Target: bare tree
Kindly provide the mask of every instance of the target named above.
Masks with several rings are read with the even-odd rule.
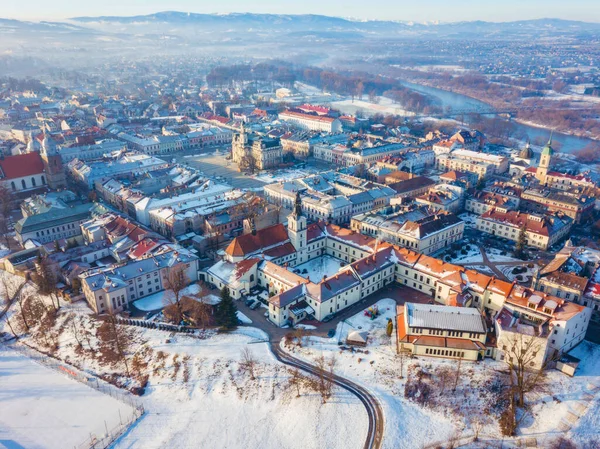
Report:
[[[437,374],[439,382],[440,394],[444,393],[446,388],[450,383],[454,377],[451,368],[446,366],[442,366],[437,370]]]
[[[241,158],[239,164],[240,171],[247,171],[251,173],[255,173],[258,167],[257,161],[254,155],[251,151],[247,151]]]
[[[33,279],[38,287],[40,294],[49,296],[55,310],[60,309],[60,292],[57,286],[58,280],[56,272],[50,264],[47,258],[38,257],[37,266],[37,272]]]
[[[184,265],[175,265],[177,266],[167,268],[163,281],[164,288],[168,292],[165,295],[165,300],[168,305],[174,305],[176,310],[175,321],[179,324],[183,318],[183,308],[181,300],[182,295],[181,294],[182,290],[189,285],[190,280],[186,273]]]
[[[0,239],[4,239],[7,249],[10,249],[10,231],[8,221],[8,217],[5,215],[0,215]]]
[[[517,407],[525,407],[525,395],[542,387],[545,376],[544,370],[546,363],[542,363],[542,367],[536,361],[542,348],[536,337],[524,335],[520,333],[513,333],[507,342],[507,348],[505,351],[505,361],[508,365],[509,371],[511,388],[515,395]]]
[[[255,374],[256,366],[258,362],[251,350],[245,346],[241,353],[240,370],[249,373],[252,380],[256,379],[255,378]]]
[[[331,396],[334,383],[334,371],[336,363],[335,355],[328,359],[327,359],[322,355],[316,359],[315,364],[317,372],[317,389],[321,396],[323,403],[326,403]]]
[[[400,366],[400,379],[404,379],[404,368],[405,360],[407,356],[407,352],[403,349],[402,349],[398,352],[397,356]]]
[[[298,368],[293,368],[295,369],[289,370],[290,376],[288,381],[288,385],[296,390],[296,397],[301,397],[301,386],[310,384],[310,380],[300,372]]]
[[[126,354],[129,338],[126,331],[122,326],[118,325],[116,317],[114,314],[110,314],[105,320],[98,330],[97,334],[100,340],[109,348],[110,348],[111,356],[123,363],[127,377],[130,377],[129,365]]]
[[[485,415],[478,415],[474,417],[471,420],[470,424],[473,431],[474,437],[474,441],[478,441],[479,439],[480,434],[488,420],[487,419]]]
[[[453,388],[453,392],[456,391],[458,384],[458,383],[460,376],[460,372],[462,360],[462,357],[460,357],[458,361],[457,367],[455,372],[455,376]]]

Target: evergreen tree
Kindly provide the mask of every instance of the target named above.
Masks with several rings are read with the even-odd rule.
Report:
[[[515,257],[522,259],[524,255],[524,251],[526,244],[526,225],[524,225],[521,229],[519,234],[518,239],[515,245]]]
[[[238,323],[237,312],[237,308],[231,296],[228,288],[224,287],[221,292],[221,300],[216,309],[216,320],[218,325],[224,330],[231,330],[236,328]]]

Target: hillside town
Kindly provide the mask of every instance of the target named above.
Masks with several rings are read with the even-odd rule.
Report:
[[[244,79],[215,83],[208,78],[147,73],[133,83],[84,84],[69,88],[42,82],[0,82],[0,341],[3,349],[35,359],[69,377],[119,399],[121,419],[101,423],[72,444],[43,446],[31,435],[21,447],[188,447],[181,426],[195,426],[192,418],[181,422],[157,415],[176,413],[170,394],[185,408],[198,384],[219,421],[243,418],[224,413],[241,401],[254,401],[273,427],[288,405],[294,415],[324,416],[332,431],[304,416],[296,424],[322,436],[305,447],[340,447],[334,437],[345,434],[344,447],[401,447],[598,447],[600,438],[594,428],[600,396],[600,233],[599,165],[578,163],[557,149],[551,129],[541,145],[517,138],[501,141],[459,120],[404,118],[399,122],[336,107],[336,95],[298,81]],[[203,424],[194,436],[202,447],[242,447],[249,435],[214,445],[201,432],[214,424]],[[210,396],[212,387],[229,399],[227,406]],[[289,433],[301,441],[303,435],[284,417]],[[273,447],[297,447],[278,439]],[[12,422],[0,412],[0,423]]]

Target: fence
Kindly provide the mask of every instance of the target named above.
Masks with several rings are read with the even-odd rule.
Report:
[[[118,324],[129,325],[166,331],[193,334],[197,329],[184,326],[162,323],[158,323],[151,321],[133,319],[117,318],[116,321]]]
[[[111,397],[133,408],[133,412],[130,416],[123,417],[119,411],[120,423],[109,430],[105,421],[106,434],[100,436],[91,434],[90,437],[78,445],[74,446],[74,449],[104,449],[109,447],[113,443],[133,424],[145,413],[143,405],[131,393],[127,393],[113,385],[100,379],[93,375],[84,372],[74,367],[61,362],[53,357],[39,352],[22,342],[20,344],[16,343],[9,346],[0,343],[0,350],[6,350],[11,349],[23,355],[37,363],[58,372],[95,390]]]

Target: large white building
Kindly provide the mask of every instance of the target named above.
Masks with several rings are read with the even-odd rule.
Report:
[[[305,129],[330,133],[338,133],[342,132],[342,125],[339,119],[336,118],[318,115],[314,115],[298,112],[289,111],[279,112],[279,119],[294,124],[300,128]]]
[[[507,282],[406,249],[391,245],[337,226],[320,223],[307,224],[298,198],[293,212],[288,218],[288,231],[281,224],[258,233],[236,238],[226,250],[226,258],[207,270],[205,279],[220,288],[228,288],[234,298],[241,299],[254,287],[261,286],[269,291],[269,320],[279,326],[294,324],[309,316],[321,320],[346,308],[386,286],[395,283],[422,292],[439,304],[456,307],[474,307],[488,320],[496,319],[503,322],[508,312],[514,319],[544,327],[547,331],[538,333],[544,338],[544,355],[534,368],[539,368],[548,358],[569,350],[584,338],[591,314],[591,309],[516,284]],[[332,270],[319,280],[298,274],[302,265],[325,256],[339,260],[339,268]],[[485,346],[485,356],[502,358],[504,350],[501,344],[497,348],[491,343]],[[440,336],[427,329],[428,335]],[[475,333],[483,333],[480,327]],[[479,340],[471,335],[470,340]]]
[[[492,209],[477,217],[476,230],[517,242],[519,239],[522,231],[525,232],[525,243],[530,246],[536,247],[545,250],[567,236],[573,224],[573,220],[565,215],[539,215],[523,213],[516,211],[506,211],[498,209]]]

